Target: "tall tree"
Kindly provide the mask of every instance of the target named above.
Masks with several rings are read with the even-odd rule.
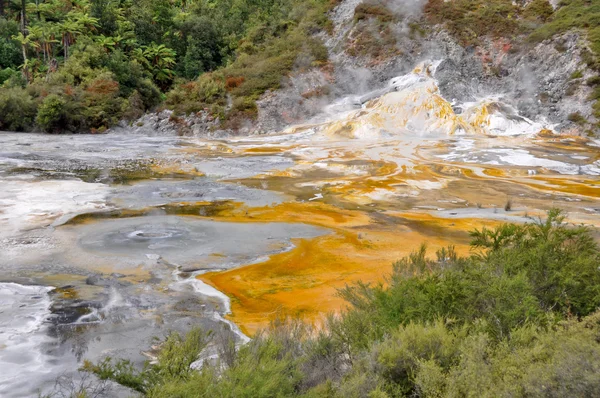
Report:
[[[26,8],[26,0],[21,0],[21,29],[24,36],[26,36],[27,23]]]
[[[22,70],[24,76],[28,81],[30,77],[29,68],[29,60],[27,56],[27,48],[30,42],[28,38],[27,25],[26,4],[26,0],[21,0],[21,8],[20,12],[21,20],[21,32],[17,39],[20,43],[22,48],[23,59],[23,63]]]

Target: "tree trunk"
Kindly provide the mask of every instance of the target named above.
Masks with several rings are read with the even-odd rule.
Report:
[[[26,45],[24,42],[22,45],[22,53],[24,61],[24,66],[22,70],[22,73],[26,81],[29,82],[30,80],[30,76],[28,68],[28,62]]]
[[[26,7],[26,0],[21,0],[21,31],[24,38],[26,38],[28,34],[27,30]],[[23,74],[28,82],[29,81],[29,77],[27,51],[25,40],[22,44],[22,51],[24,62]]]
[[[26,36],[27,30],[26,7],[26,0],[21,0],[21,29],[24,36]]]

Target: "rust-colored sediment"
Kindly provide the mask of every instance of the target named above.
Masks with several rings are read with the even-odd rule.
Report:
[[[378,215],[340,209],[322,204],[300,203],[287,203],[279,206],[248,210],[246,214],[231,214],[224,218],[237,221],[262,222],[267,221],[302,222],[331,229],[331,233],[312,239],[300,239],[294,241],[296,247],[291,251],[275,255],[265,262],[223,272],[204,274],[201,279],[229,296],[232,301],[232,314],[229,318],[238,324],[244,332],[252,335],[259,329],[266,327],[274,317],[283,315],[298,316],[306,320],[317,322],[324,313],[339,311],[345,304],[337,295],[338,289],[358,281],[367,282],[380,282],[390,272],[392,263],[426,242],[432,253],[451,242],[456,245],[459,252],[464,254],[468,253],[468,231],[474,227],[494,223],[473,219],[448,219],[436,218],[426,214],[420,215],[410,214]],[[425,217],[423,231],[411,226],[421,216]]]
[[[477,165],[459,165],[425,160],[409,169],[384,161],[363,161],[360,173],[332,174],[332,170],[344,170],[338,159],[334,166],[318,172],[304,166],[259,176],[242,182],[250,186],[266,183],[270,189],[288,194],[292,193],[309,198],[317,191],[325,195],[322,201],[287,202],[280,205],[249,209],[242,207],[220,212],[215,218],[224,221],[247,222],[300,222],[327,228],[331,233],[309,240],[296,240],[294,250],[272,256],[268,261],[223,272],[201,275],[201,279],[229,296],[232,302],[231,320],[238,324],[245,333],[252,335],[277,316],[295,316],[318,323],[324,313],[340,311],[346,304],[337,294],[338,289],[356,282],[382,282],[390,271],[393,263],[426,242],[432,256],[437,249],[453,244],[461,255],[469,252],[469,231],[484,226],[493,227],[501,221],[455,215],[451,218],[443,218],[431,210],[438,207],[471,209],[465,214],[476,214],[479,207],[483,205],[482,216],[502,213],[491,218],[523,220],[525,216],[538,216],[551,207],[560,206],[588,223],[592,219],[578,211],[584,203],[591,206],[600,195],[598,180],[581,176],[545,175],[529,176],[526,167],[493,167]],[[574,201],[549,198],[549,193],[576,197]],[[514,209],[509,212],[504,210],[508,202]]]
[[[448,154],[452,144],[445,140],[423,140],[416,142],[414,135],[383,143],[371,141],[359,146],[360,140],[349,140],[360,136],[361,124],[356,120],[333,122],[322,127],[319,140],[288,145],[285,139],[267,146],[259,142],[227,145],[214,143],[195,153],[241,156],[285,154],[296,164],[286,170],[274,171],[235,181],[250,187],[281,192],[296,200],[273,206],[250,208],[239,206],[222,207],[209,216],[215,220],[239,222],[298,222],[326,228],[326,233],[316,238],[294,240],[295,248],[287,252],[274,255],[266,261],[227,271],[205,274],[199,277],[231,298],[232,313],[229,317],[251,336],[277,316],[297,316],[318,324],[324,313],[341,311],[346,304],[336,293],[341,287],[357,282],[383,282],[395,262],[426,242],[433,257],[436,249],[453,244],[461,255],[469,252],[469,232],[476,228],[497,226],[503,220],[523,221],[541,215],[551,207],[559,207],[572,214],[570,220],[600,227],[600,222],[594,212],[600,197],[600,181],[593,176],[565,175],[540,167],[534,167],[537,174],[531,173],[530,167],[494,164],[484,159],[479,163],[458,160],[449,161],[436,155]],[[590,164],[600,158],[599,151],[584,139],[554,135],[543,130],[537,137],[489,137],[472,135],[474,148],[525,148],[541,159],[546,157],[571,164]],[[383,106],[383,116],[370,111],[378,104],[373,102],[354,118],[364,118],[372,126],[391,126],[403,122],[396,106]],[[422,103],[423,108],[435,108],[441,123],[452,131],[463,122],[453,117],[452,108],[433,95],[431,101]],[[476,133],[485,133],[488,110],[483,106],[480,119],[469,120]],[[300,126],[288,133],[304,130]],[[314,145],[315,151],[304,151]]]

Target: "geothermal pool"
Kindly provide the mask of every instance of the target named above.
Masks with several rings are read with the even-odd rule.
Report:
[[[275,134],[221,139],[167,136],[145,136],[125,132],[82,136],[51,136],[0,132],[0,376],[0,396],[21,397],[51,390],[58,375],[78,376],[77,369],[85,358],[94,361],[108,354],[141,362],[151,357],[152,338],[164,336],[171,329],[186,331],[193,325],[215,330],[225,329],[242,342],[278,315],[292,315],[318,323],[326,313],[343,310],[344,304],[335,292],[348,283],[382,281],[393,262],[425,242],[432,251],[453,243],[461,253],[468,253],[468,230],[505,222],[529,222],[555,206],[566,210],[570,222],[596,227],[600,222],[600,142],[580,136],[556,135],[546,121],[524,119],[499,96],[484,98],[475,103],[455,104],[442,97],[432,76],[436,65],[424,65],[375,92],[335,102],[318,118]]]

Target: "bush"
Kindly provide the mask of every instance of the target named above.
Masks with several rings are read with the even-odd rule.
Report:
[[[574,123],[580,124],[584,124],[586,123],[586,119],[582,116],[580,112],[575,112],[568,115],[568,120]]]
[[[542,22],[545,22],[550,19],[554,12],[554,9],[548,0],[532,0],[525,8],[523,14],[526,18],[536,19]]]
[[[360,3],[355,9],[354,14],[354,20],[358,21],[371,18],[376,18],[382,22],[391,22],[397,19],[394,15],[386,6],[382,1],[371,0]]]
[[[131,60],[120,50],[116,50],[101,64],[113,73],[114,78],[119,84],[119,96],[126,98],[131,96],[136,90],[142,99],[143,110],[150,109],[158,105],[162,100],[162,94],[160,90],[151,79],[151,77],[136,60]]]
[[[128,106],[128,101],[118,96],[119,92],[119,83],[113,80],[111,74],[105,74],[99,76],[95,79],[87,84],[81,99],[82,104],[81,111],[82,128],[86,130],[105,130],[119,121]]]
[[[219,113],[217,109],[226,105],[226,87],[224,78],[220,74],[212,73],[205,73],[199,77],[196,81],[177,85],[176,87],[167,94],[166,104],[178,113],[187,114],[200,111],[206,108],[213,110],[213,113]]]
[[[0,91],[0,130],[17,131],[25,131],[32,128],[37,110],[36,104],[32,97],[23,89],[18,86],[13,88],[5,88]]]
[[[27,82],[23,77],[22,73],[14,69],[8,68],[4,68],[6,69],[0,70],[0,86],[5,85],[9,87],[25,87]]]
[[[44,99],[40,105],[36,120],[37,123],[44,131],[52,133],[59,132],[67,128],[68,123],[67,118],[68,120],[66,105],[66,100],[55,94],[51,94]]]
[[[9,68],[17,69],[22,63],[22,52],[19,43],[11,38],[19,33],[19,26],[17,22],[0,17],[0,69]]]
[[[490,1],[472,0],[458,0],[454,1],[434,0],[429,0],[424,9],[428,20],[435,24],[442,24],[465,45],[478,44],[481,37],[488,36],[495,37],[509,37],[521,33],[523,26],[519,19],[520,7],[509,0],[494,0]]]

